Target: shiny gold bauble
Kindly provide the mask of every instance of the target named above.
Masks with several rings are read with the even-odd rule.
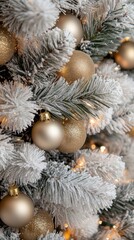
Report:
[[[20,239],[23,240],[35,240],[42,235],[46,236],[47,232],[53,232],[54,229],[54,225],[51,217],[46,211],[42,210],[38,210],[37,212],[29,223],[30,224],[28,224],[20,229]]]
[[[7,225],[11,227],[16,227],[18,228],[24,226],[30,221],[33,216],[34,212],[34,206],[32,200],[26,195],[21,192],[19,192],[17,187],[16,187],[13,189],[10,188],[10,190],[9,194],[4,197],[0,202],[0,217],[3,222]]]
[[[134,69],[134,42],[130,41],[125,41],[127,42],[123,42],[116,53],[114,53],[114,56],[116,63],[120,65],[121,67],[122,68],[128,70]]]
[[[61,30],[65,30],[71,33],[72,33],[72,34],[76,40],[76,44],[78,45],[81,41],[83,37],[83,32],[82,25],[79,19],[75,16],[71,14],[65,14],[67,15],[61,14],[56,24],[56,27],[60,28]]]
[[[32,131],[32,139],[35,145],[37,145],[40,149],[47,150],[51,150],[55,149],[59,147],[64,136],[64,131],[62,125],[56,121],[55,121],[51,119],[49,120],[43,121],[39,121],[34,124]]]
[[[16,43],[15,39],[12,34],[7,31],[6,28],[5,28],[0,25],[0,65],[3,65],[7,63],[12,57],[15,52]]]
[[[64,123],[64,132],[65,132],[63,140],[59,148],[58,147],[59,151],[60,151],[64,153],[71,153],[75,152],[81,148],[85,142],[86,138],[86,129],[83,121],[71,120],[66,120]]]
[[[69,62],[64,66],[61,69],[58,73],[58,74],[60,77],[64,77],[66,81],[70,84],[74,82],[76,80],[80,79],[84,79],[85,81],[89,81],[92,76],[95,72],[95,67],[93,61],[90,57],[90,56],[85,53],[81,51],[75,50]]]

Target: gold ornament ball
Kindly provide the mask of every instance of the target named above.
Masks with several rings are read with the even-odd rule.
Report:
[[[0,217],[3,222],[8,226],[18,228],[24,226],[30,221],[33,216],[34,212],[34,206],[32,200],[27,196],[21,192],[20,193],[17,187],[15,188],[10,188],[10,193],[3,198],[0,202]]]
[[[131,131],[127,133],[131,136],[129,137],[134,137],[134,127],[131,127],[133,128],[130,130]]]
[[[49,120],[43,121],[39,121],[34,124],[32,131],[32,139],[35,145],[37,145],[40,149],[47,150],[51,150],[55,149],[59,147],[64,136],[64,131],[62,125],[56,121],[55,121],[51,119]]]
[[[90,57],[90,56],[83,52],[78,50],[75,50],[69,62],[64,66],[61,69],[58,73],[58,76],[63,77],[64,77],[66,81],[70,84],[72,83],[76,80],[80,79],[84,79],[85,81],[89,81],[92,76],[95,72],[95,67],[93,61]]]
[[[7,29],[1,26],[0,27],[0,65],[3,65],[7,63],[12,57],[15,52],[16,43],[15,39],[12,34],[7,31]]]
[[[79,19],[75,16],[71,14],[65,14],[67,15],[61,14],[56,24],[56,27],[60,28],[61,30],[65,30],[71,33],[72,33],[72,34],[76,40],[76,44],[78,45],[81,41],[83,37],[83,32],[82,25]]]
[[[114,56],[116,63],[120,65],[121,67],[122,68],[128,70],[134,69],[134,42],[130,41],[125,41],[127,42],[123,42],[119,48],[117,52],[114,53]]]
[[[64,123],[64,132],[65,132],[63,140],[59,148],[58,147],[59,151],[60,151],[64,153],[71,153],[75,152],[81,148],[85,142],[86,138],[86,129],[83,121],[72,120],[70,119],[71,120],[66,120]]]
[[[46,211],[42,210],[37,210],[37,212],[29,223],[30,224],[28,224],[20,229],[20,236],[21,240],[35,240],[42,235],[46,236],[47,232],[53,232],[54,228],[54,225],[51,217]]]

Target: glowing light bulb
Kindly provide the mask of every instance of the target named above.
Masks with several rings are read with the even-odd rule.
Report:
[[[94,144],[91,144],[90,148],[93,150],[94,150],[98,147]]]
[[[106,147],[105,146],[101,146],[100,148],[100,152],[103,153],[108,153],[108,151]]]

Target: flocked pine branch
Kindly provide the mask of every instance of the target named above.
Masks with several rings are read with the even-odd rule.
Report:
[[[69,60],[75,48],[75,41],[76,41],[72,34],[66,31],[60,30],[59,28],[55,28],[44,35],[44,37],[42,40],[42,47],[41,49],[42,53],[42,57],[44,61],[43,68],[44,71],[48,70],[46,69],[50,70],[50,72],[55,70],[55,72],[61,69],[61,67],[65,65]]]
[[[11,139],[8,135],[4,134],[3,135],[1,129],[0,131],[0,172],[1,170],[3,171],[7,166],[8,165],[10,164],[11,160],[12,159],[14,154],[13,151],[14,153],[14,148],[12,143],[10,143]]]
[[[111,118],[112,120],[113,109],[111,108],[107,109],[106,109],[105,113],[100,110],[99,112],[98,110],[97,117],[90,117],[87,125],[87,133],[90,135],[98,133],[102,130],[104,130],[107,125],[110,124]]]
[[[87,24],[84,24],[84,37],[85,41],[81,44],[81,50],[82,50],[90,54],[94,60],[100,60],[105,56],[107,55],[109,51],[113,51],[116,50],[119,45],[119,40],[122,39],[123,32],[121,23],[119,24],[123,15],[124,15],[124,11],[123,6],[120,0],[116,0],[111,2],[111,0],[101,0],[96,3],[91,12],[90,8],[89,8]]]
[[[129,132],[134,125],[134,104],[130,104],[125,106],[121,105],[117,111],[113,114],[112,119],[109,124],[109,125],[106,126],[107,131],[110,133],[115,132],[120,134],[124,134],[125,132]]]
[[[51,233],[47,234],[44,238],[43,236],[38,238],[38,240],[64,240],[64,236],[63,238],[62,234],[54,233]]]
[[[9,228],[7,228],[3,229],[5,228],[0,228],[0,240],[20,240],[19,235],[20,234],[16,231],[14,230],[13,232],[13,229]]]
[[[65,13],[66,10],[75,11],[78,16],[78,13],[81,17],[82,15],[87,13],[87,8],[89,11],[89,7],[90,9],[92,5],[96,0],[53,0],[53,1],[59,9],[60,11]]]
[[[17,150],[14,156],[10,162],[10,164],[6,169],[6,170],[1,172],[1,178],[3,178],[5,182],[7,182],[10,184],[15,182],[22,185],[30,183],[34,183],[40,179],[41,177],[41,172],[46,168],[46,164],[44,152],[34,145],[32,145],[29,143],[25,143],[24,145],[20,147],[21,148]]]
[[[96,234],[89,240],[102,240],[106,239],[117,240],[133,240],[134,236],[134,211],[126,211],[124,215],[120,214],[115,215],[105,218],[105,222],[106,222],[112,226],[115,226],[115,228],[111,228],[113,227],[106,229],[105,227],[101,227],[97,234]]]
[[[52,0],[52,2],[56,4],[57,7],[60,11],[65,12],[65,8],[67,10],[72,10],[77,11],[78,9],[78,1],[76,0]]]
[[[124,184],[118,187],[117,192],[117,199],[120,199],[125,202],[133,201],[134,199],[134,183],[132,182],[133,183]]]
[[[74,83],[70,85],[62,78],[61,78],[56,82],[47,85],[48,86],[41,89],[35,88],[34,93],[35,99],[40,107],[49,111],[56,116],[60,117],[62,114],[66,117],[72,117],[83,118],[84,115],[89,117],[89,113],[92,117],[97,115],[98,110],[105,111],[107,107],[111,107],[117,105],[121,102],[122,91],[119,84],[115,81],[110,79],[108,80],[103,80],[100,76],[95,75],[88,83],[82,80],[75,81]]]
[[[97,71],[97,74],[101,76],[105,79],[110,78],[110,77],[115,79],[120,85],[122,89],[123,93],[122,102],[118,109],[116,108],[113,115],[111,120],[107,126],[106,125],[106,129],[111,133],[114,132],[121,133],[128,132],[133,125],[134,123],[134,107],[133,102],[134,102],[133,98],[134,86],[133,76],[130,75],[130,76],[126,73],[121,72],[119,66],[111,60],[107,60],[109,61],[106,61],[100,65]]]
[[[39,183],[39,187],[42,194],[42,199],[44,202],[44,204],[48,203],[52,204],[61,205],[66,208],[74,208],[77,206],[78,209],[85,211],[89,210],[89,213],[95,213],[101,209],[106,209],[112,205],[112,201],[115,197],[115,185],[102,181],[102,179],[98,177],[92,177],[86,172],[78,173],[74,172],[62,163],[52,162],[50,161],[47,165],[47,167],[43,174],[44,176]]]
[[[55,220],[55,223],[58,228],[59,224],[63,230],[64,228],[64,224],[67,223],[70,229],[75,229],[75,234],[77,235],[77,239],[81,240],[84,237],[85,240],[97,232],[99,219],[98,215],[90,215],[88,211],[84,212],[77,208],[77,206],[76,205],[75,209],[69,208],[67,209],[62,206],[63,205],[58,205],[48,204],[47,207],[52,214]]]
[[[68,31],[63,31],[58,28],[54,28],[41,36],[40,38],[35,38],[31,40],[30,39],[22,40],[22,43],[20,42],[21,45],[24,45],[23,54],[15,55],[14,56],[11,61],[7,64],[8,68],[11,72],[11,74],[17,78],[20,76],[20,78],[24,77],[27,82],[27,79],[33,83],[40,86],[44,85],[46,81],[50,81],[52,73],[56,73],[64,65],[68,62],[75,48],[75,40],[71,33],[67,32]],[[33,76],[36,75],[35,77]]]
[[[128,175],[128,177],[130,180],[134,180],[134,163],[133,159],[134,153],[134,141],[131,141],[133,142],[129,144],[129,151],[124,152],[126,153],[123,159],[124,163],[125,162]]]
[[[92,176],[97,176],[101,177],[104,181],[112,182],[115,183],[115,180],[120,180],[123,175],[125,169],[125,165],[120,156],[118,156],[110,154],[103,154],[97,151],[84,150],[80,150],[80,151],[76,153],[76,159],[80,158],[83,156],[85,160],[85,168],[89,173]]]
[[[34,116],[37,111],[38,107],[34,101],[30,101],[33,96],[32,92],[30,88],[30,87],[25,86],[20,83],[14,82],[8,82],[10,83],[5,82],[4,84],[0,84],[0,117],[2,118],[2,122],[1,124],[2,128],[5,128],[14,131],[20,132],[24,129],[25,129],[29,126],[30,126],[34,118]]]
[[[130,211],[130,212],[128,211],[125,215],[123,219],[121,219],[119,227],[119,234],[120,234],[122,238],[127,239],[133,240],[134,238],[134,211]]]
[[[120,67],[112,60],[104,60],[106,61],[102,62],[97,70],[97,73],[98,75],[103,77],[104,79],[111,78],[119,82],[121,87],[123,91],[123,95],[122,102],[123,105],[129,103],[130,103],[133,98],[134,94],[134,83],[133,76],[130,75],[126,72],[121,71]]]
[[[134,202],[134,183],[132,182],[133,183],[128,183],[120,184],[117,189],[117,196],[113,203],[113,204],[111,208],[108,212],[106,211],[102,213],[107,217],[110,217],[110,215],[112,219],[113,214],[116,215],[120,214],[124,214],[127,211],[131,211],[133,210]]]
[[[126,35],[133,38],[134,34],[134,30],[133,26],[134,22],[134,17],[133,13],[134,9],[134,4],[133,0],[124,0],[121,2],[123,2],[125,13],[122,19],[122,25],[125,30],[125,32],[128,32],[128,35]]]
[[[59,15],[59,11],[55,4],[50,0],[37,0],[29,1],[23,0],[19,1],[15,0],[1,0],[0,3],[1,10],[2,12],[3,22],[6,27],[8,27],[9,30],[17,35],[26,36],[34,36],[41,35],[41,34],[54,26]]]

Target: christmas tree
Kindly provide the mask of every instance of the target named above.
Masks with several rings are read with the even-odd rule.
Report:
[[[134,240],[134,165],[133,161],[134,149],[134,0],[0,0],[0,148],[0,240]]]

